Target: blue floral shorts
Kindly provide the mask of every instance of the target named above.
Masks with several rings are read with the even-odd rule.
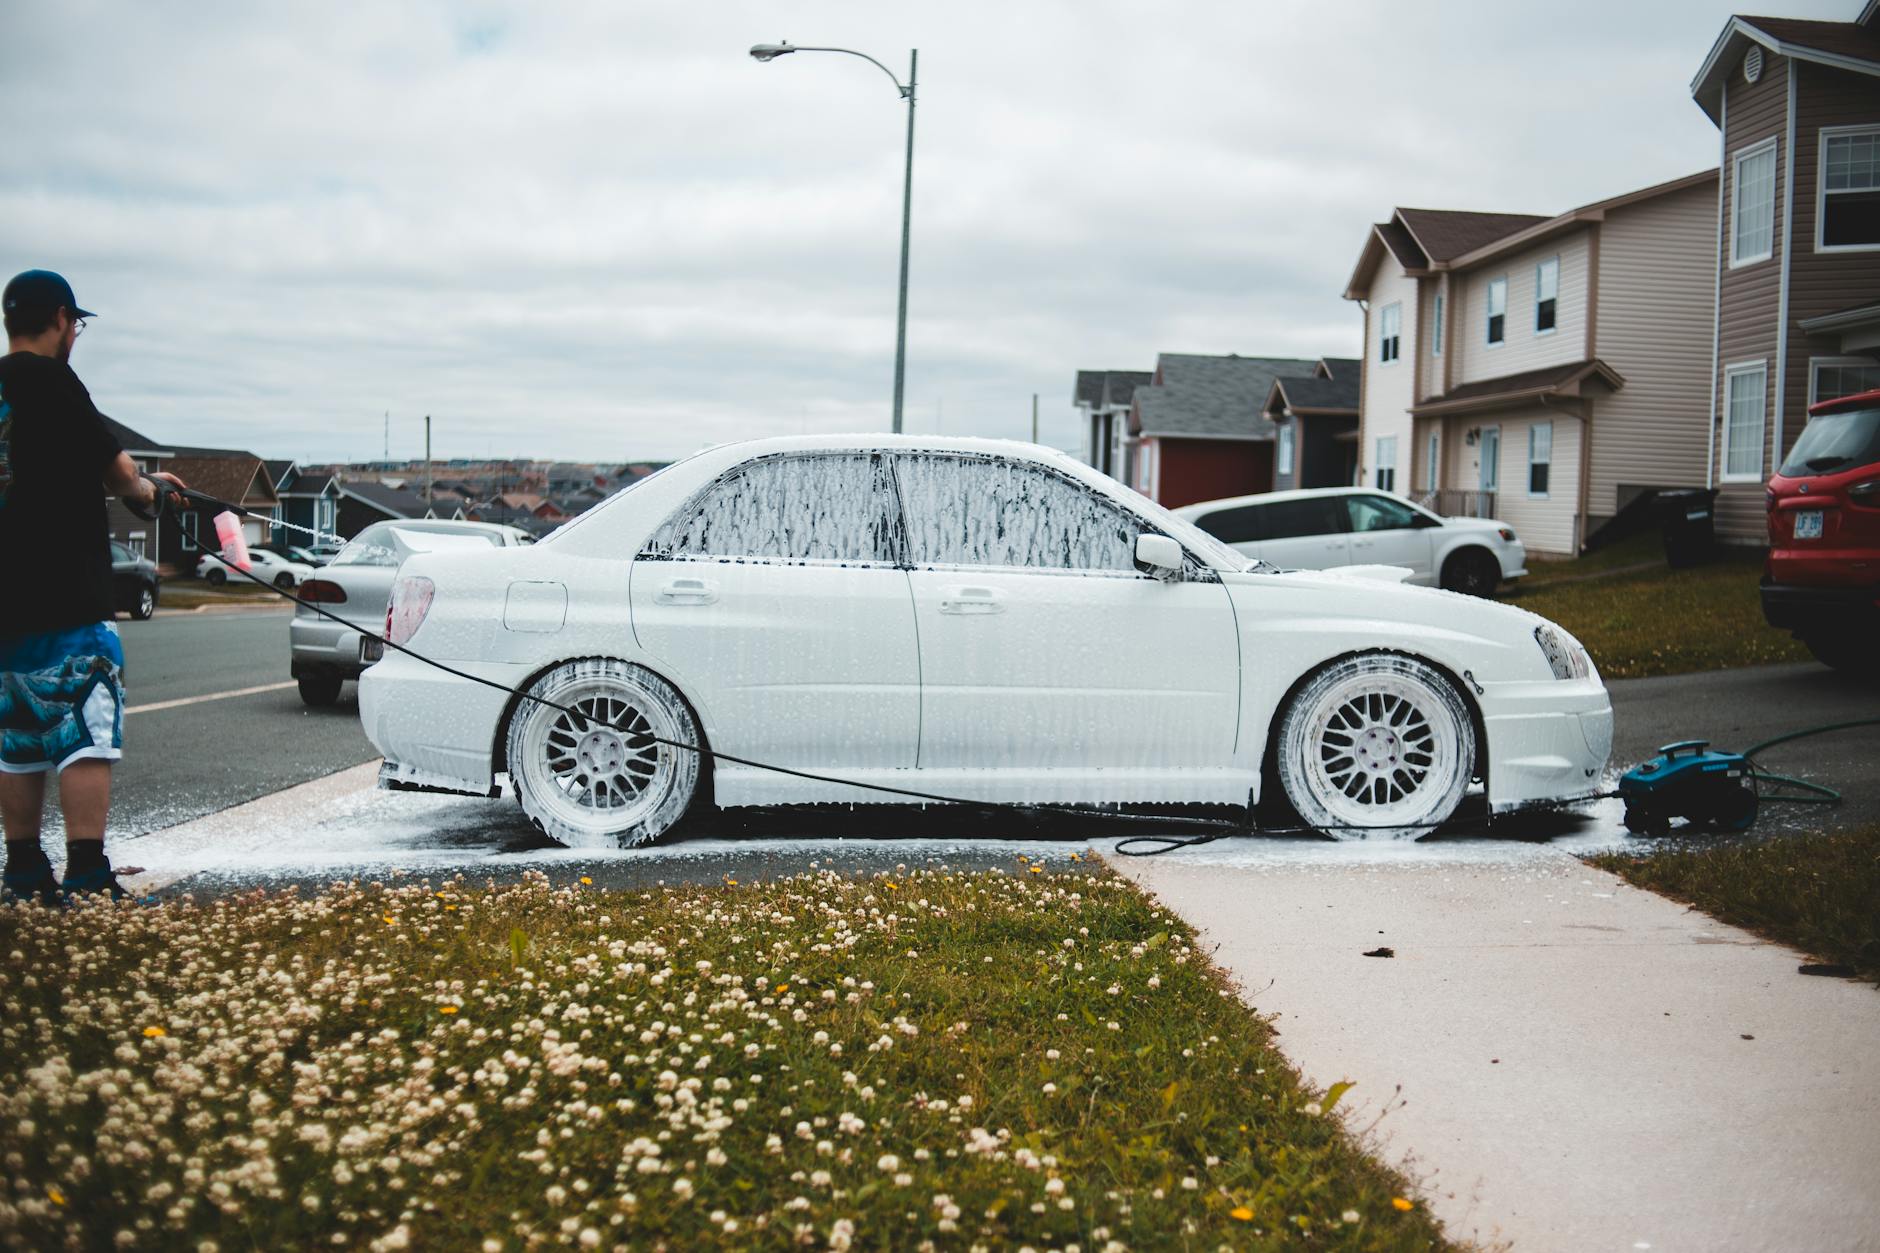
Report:
[[[88,626],[0,639],[0,773],[36,773],[60,768],[82,759],[118,760],[122,754],[123,695],[122,682],[123,654],[115,624],[105,621]]]

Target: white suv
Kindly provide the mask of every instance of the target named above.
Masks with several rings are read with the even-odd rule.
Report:
[[[1502,580],[1525,576],[1525,548],[1511,528],[1493,519],[1443,518],[1394,494],[1363,488],[1329,488],[1278,492],[1196,503],[1173,511],[1244,554],[1286,569],[1324,569],[1354,565],[1390,565],[1411,569],[1410,583],[1441,587],[1478,596],[1490,596]]]

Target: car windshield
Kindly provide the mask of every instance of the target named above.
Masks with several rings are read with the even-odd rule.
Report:
[[[377,523],[363,531],[343,548],[331,561],[330,566],[363,566],[396,567],[410,554],[410,546],[400,544],[400,534],[429,534],[457,541],[481,541],[491,546],[502,546],[501,535],[492,531],[474,530],[416,522]]]
[[[1779,472],[1786,476],[1827,473],[1880,462],[1880,407],[1817,415],[1808,421]]]

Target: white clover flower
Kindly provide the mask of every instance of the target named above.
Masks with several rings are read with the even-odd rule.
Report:
[[[1341,1216],[1342,1221],[1349,1224],[1354,1224],[1361,1221],[1361,1216],[1358,1210],[1352,1209],[1346,1209]]]
[[[1061,1178],[1054,1176],[1046,1181],[1044,1189],[1047,1194],[1053,1196],[1058,1196],[1063,1194],[1065,1190],[1065,1184]]]
[[[671,1187],[674,1196],[682,1200],[688,1199],[693,1195],[694,1185],[689,1178],[681,1176],[673,1180]]]
[[[887,1154],[880,1157],[876,1164],[878,1169],[884,1173],[898,1171],[900,1166],[900,1161],[898,1157],[892,1154]]]
[[[1322,1114],[1322,1108],[1319,1102],[1308,1102],[1302,1108],[1304,1113],[1308,1115],[1315,1116]]]

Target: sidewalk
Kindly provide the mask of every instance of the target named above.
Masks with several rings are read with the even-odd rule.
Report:
[[[1798,956],[1627,884],[1552,848],[1493,842],[1433,848],[1327,845],[1245,840],[1147,859],[1107,859],[1198,927],[1250,1002],[1275,1020],[1281,1046],[1313,1084],[1356,1081],[1338,1110],[1356,1130],[1376,1124],[1376,1148],[1418,1180],[1452,1237],[1519,1250],[1880,1250],[1880,992],[1865,984],[1797,975]],[[1381,945],[1395,949],[1394,959],[1362,956]]]

